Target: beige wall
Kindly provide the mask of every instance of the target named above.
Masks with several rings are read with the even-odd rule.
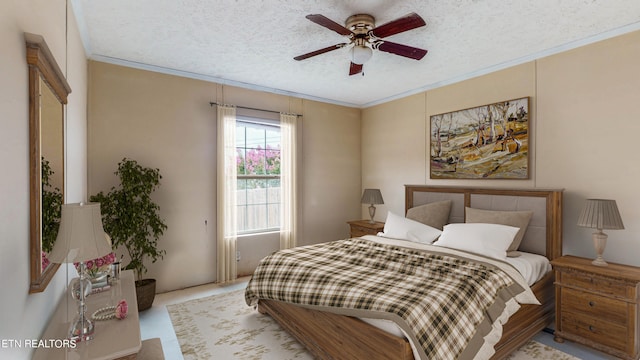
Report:
[[[639,266],[640,229],[637,220],[640,216],[640,193],[636,186],[640,173],[640,163],[637,158],[637,147],[640,124],[635,106],[640,98],[640,72],[637,67],[640,56],[640,31],[563,53],[367,109],[362,112],[362,163],[363,187],[380,187],[386,202],[376,216],[383,221],[387,210],[402,213],[404,209],[403,184],[416,183],[502,187],[543,187],[564,188],[564,252],[587,257],[596,256],[591,241],[591,229],[578,228],[575,224],[585,198],[609,198],[617,201],[626,229],[605,231],[610,235],[604,259]],[[429,116],[441,113],[526,96],[530,96],[531,127],[530,180],[429,180],[427,162]],[[364,207],[361,216],[367,216]]]
[[[3,290],[0,296],[0,306],[3,310],[0,326],[0,339],[22,340],[39,338],[58,301],[64,293],[69,278],[65,267],[61,267],[44,292],[29,295],[29,169],[28,78],[24,32],[42,35],[73,90],[68,99],[65,139],[66,144],[65,181],[66,202],[86,201],[86,60],[70,5],[67,25],[65,0],[2,0],[0,5],[0,42],[2,49],[0,60],[0,112],[2,116],[0,123],[0,160],[3,170],[0,181],[0,286]],[[4,348],[0,349],[0,359],[31,359],[31,348]]]
[[[304,116],[302,138],[303,145],[302,154],[304,171],[302,175],[303,191],[302,195],[301,224],[303,236],[298,241],[300,246],[348,237],[349,230],[346,221],[359,218],[361,189],[360,154],[360,110],[310,101],[305,101],[303,112]]]
[[[383,222],[389,210],[402,214],[395,209],[404,209],[404,192],[403,185],[409,183],[422,183],[424,179],[424,166],[414,166],[424,162],[425,154],[425,123],[424,119],[425,103],[425,95],[416,95],[405,98],[363,110],[362,135],[362,188],[380,188],[385,204],[376,206],[376,219]],[[369,218],[368,207],[364,204],[361,208],[363,218]]]
[[[538,119],[538,168],[536,184],[542,187],[562,187],[566,188],[564,220],[565,248],[568,253],[591,257],[595,255],[591,241],[592,229],[579,228],[575,225],[585,198],[616,199],[626,230],[604,230],[610,236],[604,259],[634,265],[640,265],[640,192],[637,185],[640,178],[640,162],[638,158],[638,135],[640,131],[640,116],[637,111],[637,105],[640,99],[640,72],[638,65],[640,58],[640,31],[629,34],[537,61]]]
[[[360,110],[293,98],[286,96],[260,92],[97,62],[90,62],[89,71],[89,193],[94,194],[102,190],[107,191],[116,184],[115,169],[122,158],[129,157],[146,166],[159,168],[163,177],[159,190],[154,194],[168,227],[158,246],[168,252],[164,259],[154,264],[148,264],[149,272],[146,277],[157,278],[159,292],[216,281],[216,173],[216,108],[209,105],[210,101],[264,109],[303,114],[300,138],[302,147],[301,174],[300,245],[344,238],[349,234],[345,221],[359,217],[360,167]],[[238,246],[242,256],[237,269],[240,274],[249,274],[262,257],[277,249],[279,241],[271,235],[264,237],[240,237]]]

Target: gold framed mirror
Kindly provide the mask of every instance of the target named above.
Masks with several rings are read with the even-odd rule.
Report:
[[[60,265],[48,262],[46,255],[51,249],[56,238],[60,215],[60,207],[64,202],[65,161],[64,116],[64,105],[71,90],[42,36],[25,32],[26,52],[29,77],[29,100],[30,214],[30,293],[43,292]]]

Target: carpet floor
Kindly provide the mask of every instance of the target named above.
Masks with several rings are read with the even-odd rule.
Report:
[[[257,360],[312,359],[311,355],[292,337],[287,333],[270,317],[259,313],[244,302],[244,289],[192,300],[166,306],[185,360],[206,359],[253,359]],[[578,358],[532,340],[510,355],[509,360],[551,359],[556,360],[574,360]]]

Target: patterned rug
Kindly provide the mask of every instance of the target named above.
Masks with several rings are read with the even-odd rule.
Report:
[[[185,360],[200,359],[257,359],[273,360],[296,359],[314,359],[300,344],[281,328],[268,316],[260,314],[244,302],[244,290],[237,290],[228,293],[197,299],[167,306],[168,311]],[[515,360],[546,359],[561,360],[576,360],[577,358],[531,340],[506,359]]]

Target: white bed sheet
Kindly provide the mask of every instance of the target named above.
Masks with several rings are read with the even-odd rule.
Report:
[[[524,277],[529,287],[542,278],[546,274],[552,270],[552,267],[549,260],[544,256],[536,254],[523,252],[518,252],[522,254],[518,257],[507,257],[506,261],[518,270]]]

